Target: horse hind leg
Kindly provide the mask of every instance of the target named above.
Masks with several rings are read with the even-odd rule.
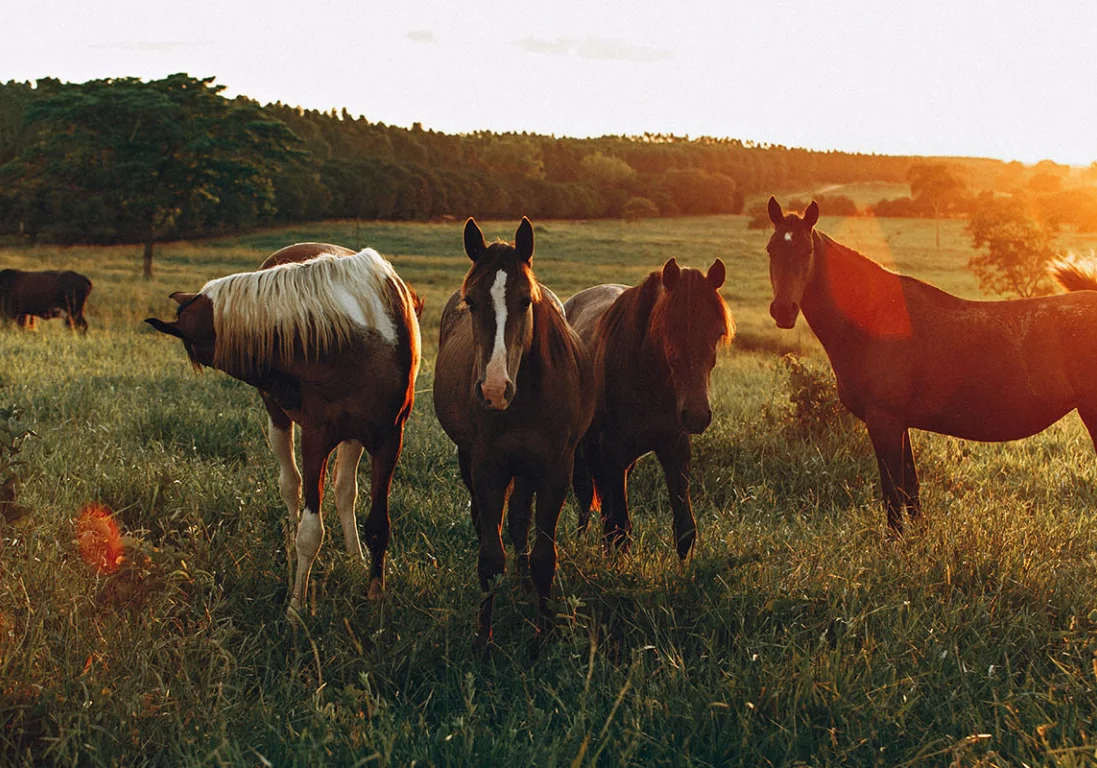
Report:
[[[390,539],[391,525],[389,513],[389,499],[392,477],[402,449],[403,424],[400,424],[372,455],[371,472],[371,507],[365,522],[366,542],[371,554],[371,577],[368,595],[370,600],[380,600],[384,593],[384,572],[386,551]]]
[[[359,537],[355,512],[355,506],[358,494],[357,469],[364,449],[359,441],[344,441],[337,446],[336,458],[333,469],[332,484],[336,507],[343,531],[345,546],[348,555],[359,560],[363,560],[363,553]]]
[[[529,542],[528,538],[532,504],[535,489],[533,481],[529,476],[520,476],[515,478],[514,485],[507,504],[507,518],[510,536],[515,550],[517,576],[524,584],[529,576],[530,568]]]
[[[315,430],[302,429],[302,450],[305,474],[305,500],[304,509],[299,520],[295,544],[298,560],[293,592],[290,603],[290,612],[300,612],[304,606],[310,572],[323,540],[324,534],[321,512],[324,479],[328,457],[335,444],[328,436]]]
[[[578,506],[578,514],[577,527],[580,532],[584,532],[588,526],[592,510],[600,511],[601,504],[597,488],[594,481],[594,472],[589,463],[594,452],[593,447],[588,446],[585,440],[581,440],[576,450],[573,464],[572,483]]]
[[[268,411],[268,440],[279,465],[279,491],[291,519],[296,519],[300,503],[302,479],[296,463],[294,452],[294,424],[284,412],[264,397],[264,404]]]

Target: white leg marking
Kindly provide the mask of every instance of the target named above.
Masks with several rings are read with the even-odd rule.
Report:
[[[482,390],[486,399],[494,405],[502,405],[506,384],[509,380],[507,368],[507,358],[505,342],[505,330],[507,315],[505,296],[507,276],[505,270],[499,270],[490,290],[496,322],[494,342],[491,356],[486,369]]]
[[[312,565],[320,548],[324,535],[324,530],[322,520],[319,514],[313,512],[306,507],[299,521],[296,539],[296,547],[298,558],[298,565],[293,594],[290,605],[292,610],[300,612],[305,602],[305,597],[310,573]]]
[[[362,560],[363,554],[356,522],[355,505],[358,491],[357,474],[358,465],[364,449],[361,443],[356,441],[344,441],[338,445],[333,474],[333,488],[336,506],[342,526],[347,555]]]
[[[301,476],[296,463],[294,452],[294,430],[292,422],[288,430],[282,430],[276,427],[268,416],[268,438],[272,449],[279,463],[279,487],[281,495],[291,519],[296,519],[300,503]]]

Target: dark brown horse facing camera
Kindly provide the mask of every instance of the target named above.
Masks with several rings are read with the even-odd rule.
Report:
[[[291,518],[298,519],[302,480],[294,458],[293,424],[300,424],[305,480],[305,507],[299,519],[296,540],[298,563],[289,610],[298,612],[304,607],[309,574],[325,533],[320,512],[329,453],[338,446],[332,486],[349,556],[363,560],[354,509],[357,493],[357,467],[364,449],[372,455],[371,508],[365,523],[366,542],[372,557],[369,597],[376,600],[383,595],[385,554],[390,534],[388,499],[392,476],[401,450],[404,426],[413,406],[414,383],[420,361],[420,336],[417,316],[423,305],[386,260],[370,248],[358,253],[335,245],[302,242],[270,255],[257,272],[243,273],[208,282],[198,294],[172,293],[179,305],[176,321],[146,320],[161,332],[181,338],[194,366],[211,366],[258,388],[269,415],[269,440],[280,466],[279,489]]]
[[[725,279],[725,265],[718,258],[706,272],[680,267],[673,258],[638,286],[600,285],[579,292],[565,304],[568,320],[590,350],[594,364],[596,387],[596,414],[575,458],[574,486],[579,504],[581,529],[588,523],[591,508],[601,508],[606,546],[628,548],[631,529],[627,495],[628,474],[640,456],[654,451],[664,471],[672,510],[676,550],[683,559],[691,552],[697,530],[690,499],[691,435],[703,432],[710,423],[709,383],[718,345],[730,343],[735,328],[729,310],[718,291]]]
[[[785,213],[771,196],[768,213],[776,229],[767,246],[774,297],[769,311],[779,327],[792,329],[801,311],[832,363],[841,402],[867,426],[877,458],[889,528],[902,532],[904,508],[913,520],[919,513],[919,487],[908,429],[915,428],[978,441],[1007,441],[1034,435],[1076,408],[1092,437],[1097,441],[1097,337],[1088,331],[1097,325],[1097,292],[1008,301],[971,301],[958,298],[922,281],[893,273],[814,229],[820,212],[814,201],[802,216]]]
[[[436,413],[444,430],[457,445],[462,477],[471,494],[471,511],[479,542],[478,575],[484,596],[479,615],[476,645],[486,648],[492,637],[493,590],[506,565],[501,533],[504,507],[509,496],[509,527],[522,575],[527,570],[537,592],[539,633],[552,626],[548,602],[556,569],[556,528],[571,476],[575,450],[593,415],[594,389],[590,363],[585,348],[566,322],[558,300],[536,280],[531,267],[535,239],[529,219],[522,218],[513,245],[501,242],[486,244],[480,229],[470,217],[464,228],[465,251],[472,263],[461,289],[452,295],[443,310],[433,392]],[[536,494],[533,549],[527,554],[531,504]]]
[[[25,271],[13,269],[0,270],[0,313],[17,322],[19,326],[32,331],[36,326],[36,318],[47,319],[64,316],[70,330],[79,330],[86,333],[88,325],[83,313],[88,296],[92,289],[92,283],[87,277],[72,271]]]

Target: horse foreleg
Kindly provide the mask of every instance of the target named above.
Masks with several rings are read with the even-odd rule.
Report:
[[[530,556],[530,576],[537,594],[538,608],[537,628],[541,637],[552,627],[553,617],[549,604],[557,564],[556,531],[560,513],[567,494],[568,480],[573,471],[569,461],[562,466],[547,469],[538,484],[537,493],[534,543]]]
[[[507,503],[507,520],[511,539],[514,547],[516,560],[516,570],[519,580],[528,578],[530,565],[528,536],[532,502],[535,489],[532,480],[527,476],[520,476],[515,478],[514,486]]]
[[[384,561],[390,537],[390,521],[388,504],[392,477],[402,449],[403,427],[401,423],[372,455],[371,476],[371,505],[369,514],[365,522],[366,539],[371,555],[371,578],[368,596],[372,601],[383,597],[384,583]]]
[[[692,509],[690,493],[691,443],[689,435],[683,432],[656,450],[656,455],[663,469],[673,515],[673,526],[676,548],[680,559],[685,560],[692,550],[696,536],[696,522]]]
[[[503,508],[506,500],[506,492],[511,478],[499,468],[476,466],[473,470],[476,506],[478,510],[480,535],[479,542],[478,573],[482,596],[475,646],[482,650],[487,648],[492,638],[492,622],[495,586],[498,579],[504,574],[506,558],[501,536]]]
[[[909,449],[909,435],[905,426],[891,419],[885,418],[865,419],[876,456],[881,479],[882,495],[886,506],[888,527],[896,533],[901,534],[903,530],[903,509],[909,502],[910,485],[906,475],[906,456]],[[913,457],[911,452],[910,463],[913,470]]]
[[[594,445],[588,445],[588,440],[584,439],[579,442],[574,455],[572,478],[572,484],[578,506],[578,531],[583,532],[587,529],[592,509],[597,507],[596,492],[592,469],[589,463],[595,450]]]
[[[631,543],[631,525],[628,507],[627,490],[627,477],[631,465],[618,462],[606,462],[603,457],[600,469],[601,477],[596,478],[597,487],[602,490],[602,506],[604,546],[608,555],[615,549],[627,552]]]
[[[302,428],[302,455],[304,466],[304,509],[299,520],[295,543],[298,560],[293,592],[290,604],[291,611],[301,611],[304,604],[310,572],[324,537],[324,530],[321,515],[324,477],[329,454],[334,446],[332,440],[322,433],[312,429]]]
[[[343,531],[345,546],[348,555],[359,560],[364,559],[359,537],[355,513],[355,508],[358,492],[357,473],[359,462],[363,452],[363,445],[357,441],[344,441],[338,445],[333,470],[332,483],[336,507]]]

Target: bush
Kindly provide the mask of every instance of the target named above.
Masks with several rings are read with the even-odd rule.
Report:
[[[622,218],[632,222],[643,218],[655,217],[659,215],[659,208],[655,203],[645,197],[635,196],[629,199],[624,205],[621,210]]]
[[[854,418],[840,401],[837,390],[836,381],[830,366],[806,360],[794,354],[786,354],[781,358],[782,364],[788,373],[789,391],[789,401],[792,407],[793,427],[799,432],[813,434],[822,432],[833,426],[847,424]]]

